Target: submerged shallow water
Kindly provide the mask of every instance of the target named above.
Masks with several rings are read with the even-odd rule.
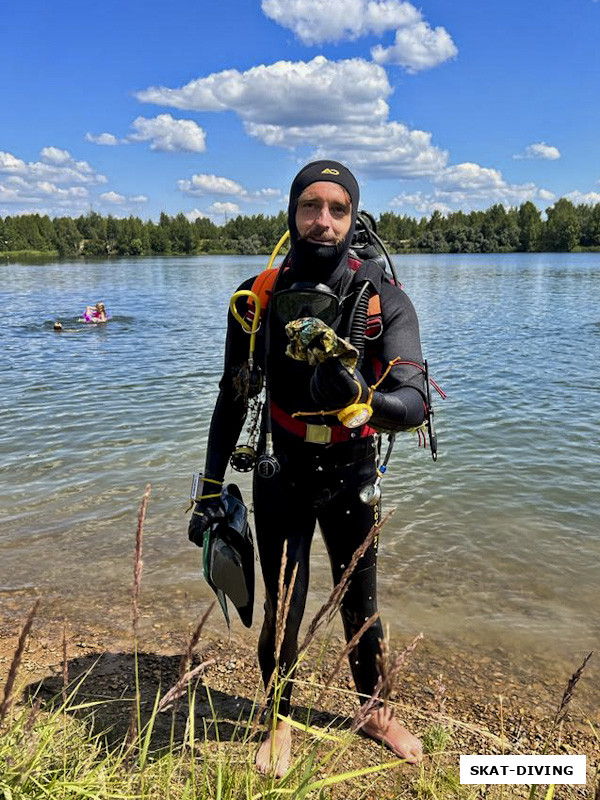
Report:
[[[398,508],[382,534],[379,580],[382,612],[393,631],[407,635],[418,631],[449,642],[569,658],[599,646],[600,552],[599,472],[600,254],[543,254],[539,255],[409,256],[395,258],[398,271],[419,315],[425,354],[449,398],[436,402],[440,455],[436,465],[410,435],[399,436],[383,486],[385,508]],[[207,432],[221,370],[226,304],[236,284],[264,267],[263,258],[176,257],[146,259],[2,266],[0,284],[3,317],[0,425],[0,600],[40,591],[50,605],[101,623],[109,612],[126,624],[136,510],[146,482],[153,487],[145,533],[144,599],[148,613],[167,619],[193,619],[211,595],[200,577],[200,552],[187,542],[185,509],[192,471],[202,467]],[[309,612],[322,602],[331,586],[326,554],[318,538],[314,547]],[[105,326],[86,326],[76,322],[86,304],[103,299],[113,317]],[[235,477],[249,499],[249,476]],[[61,319],[65,330],[54,333],[53,320]]]

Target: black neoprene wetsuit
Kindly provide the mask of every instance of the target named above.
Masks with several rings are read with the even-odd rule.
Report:
[[[275,619],[282,548],[287,539],[286,586],[297,563],[298,570],[280,656],[280,669],[284,672],[296,662],[298,633],[305,606],[309,582],[309,556],[316,520],[319,524],[329,555],[334,583],[338,582],[354,553],[380,515],[380,506],[368,506],[359,500],[359,489],[375,480],[377,440],[376,435],[360,436],[360,429],[349,440],[326,445],[307,442],[272,421],[275,454],[282,468],[275,478],[254,477],[253,494],[256,536],[266,594],[265,617],[259,642],[259,662],[266,685],[275,667]],[[248,337],[229,312],[223,377],[210,429],[205,475],[221,481],[244,422],[245,408],[231,381],[248,357]],[[368,342],[360,370],[368,385],[374,384],[381,372],[394,357],[423,364],[417,318],[409,298],[401,289],[384,280],[379,289],[384,330],[376,341]],[[264,324],[269,324],[269,353],[266,360],[271,400],[286,412],[319,410],[311,396],[309,386],[314,367],[284,355],[288,343],[283,324],[271,313]],[[421,424],[425,415],[423,374],[412,365],[395,366],[374,395],[372,425],[394,432]],[[363,624],[377,609],[376,578],[377,541],[373,543],[358,563],[341,606],[346,638],[351,639]],[[350,664],[358,692],[369,696],[377,684],[379,643],[382,636],[382,625],[378,620],[362,637],[357,647],[350,654]],[[348,270],[341,284],[350,296],[337,329],[344,336],[352,297],[352,274]],[[339,424],[335,415],[303,418],[315,424]],[[288,714],[292,682],[285,688],[279,710]],[[257,344],[257,361],[265,363],[264,334]],[[278,289],[286,288],[285,272],[278,279]],[[238,288],[250,289],[254,279],[249,279]]]

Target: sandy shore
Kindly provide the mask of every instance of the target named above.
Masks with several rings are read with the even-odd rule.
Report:
[[[458,754],[465,753],[532,752],[540,752],[568,681],[581,659],[568,671],[504,652],[463,652],[445,642],[421,641],[401,674],[393,699],[398,717],[420,737],[440,723],[452,732],[449,758],[458,767]],[[248,719],[255,699],[262,700],[253,640],[254,632],[228,640],[216,633],[222,622],[216,618],[199,643],[196,660],[213,660],[204,675],[204,687],[200,688],[196,712],[209,723],[209,736],[215,736],[207,689],[218,717],[220,740],[236,739],[236,721]],[[109,627],[100,628],[80,623],[75,626],[66,623],[69,679],[89,673],[80,691],[83,697],[111,701],[132,697],[134,666],[131,637]],[[177,680],[180,658],[188,642],[188,630],[168,630],[146,613],[142,620],[139,653],[142,705],[149,714],[158,691],[165,692]],[[586,753],[591,777],[598,761],[598,745],[589,723],[600,729],[600,669],[593,656],[575,689],[566,722],[554,735],[548,753]],[[19,679],[27,687],[37,687],[42,680],[44,697],[58,693],[62,684],[63,620],[45,615],[42,604],[23,658]],[[305,721],[316,696],[315,684],[323,684],[343,645],[336,633],[313,643],[309,658],[300,666],[294,698],[294,717]],[[310,715],[310,725],[347,728],[357,705],[348,667],[345,662],[324,700]],[[14,613],[21,602],[13,602],[10,616],[0,618],[0,687],[4,684],[21,627]],[[124,735],[130,717],[124,703],[108,703],[96,716],[101,729],[111,726],[115,737]],[[376,763],[382,749],[374,743],[358,737],[344,766],[350,768]],[[157,727],[158,738],[170,736],[171,714],[163,714]],[[186,713],[184,704],[179,710],[176,729],[183,736]],[[581,790],[570,789],[569,797],[594,797]],[[409,641],[392,643],[393,648],[400,651]]]

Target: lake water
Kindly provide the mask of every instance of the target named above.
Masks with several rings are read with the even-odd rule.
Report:
[[[600,644],[600,459],[598,429],[600,414],[600,254],[397,256],[397,271],[419,314],[425,355],[449,398],[436,402],[440,453],[436,465],[409,434],[399,436],[384,484],[384,506],[398,508],[382,535],[380,566],[381,608],[394,633],[411,634],[421,630],[435,640],[574,660]],[[0,426],[0,601],[8,613],[11,598],[41,593],[49,609],[98,622],[119,619],[127,626],[127,603],[136,512],[146,482],[153,486],[145,532],[144,607],[152,619],[194,620],[212,595],[200,577],[200,552],[187,542],[185,509],[192,471],[202,467],[206,437],[222,363],[225,315],[229,296],[239,281],[263,268],[266,258],[169,257],[0,267],[2,324]],[[309,611],[319,607],[331,583],[324,547],[318,539],[314,549]],[[76,322],[86,304],[104,299],[113,319],[97,328]],[[236,476],[249,501],[249,478]],[[61,319],[65,330],[55,334],[52,320]],[[253,637],[261,619],[257,609]]]

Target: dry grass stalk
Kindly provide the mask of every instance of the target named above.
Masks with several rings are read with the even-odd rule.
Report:
[[[561,723],[565,721],[568,712],[568,708],[572,699],[574,690],[581,677],[584,669],[593,654],[592,650],[584,659],[581,665],[570,678],[554,718],[552,725],[553,732]]]
[[[281,619],[283,615],[283,609],[285,601],[285,574],[287,567],[287,558],[288,540],[285,538],[283,545],[278,582],[277,606],[276,611],[276,645],[278,639],[283,640],[283,631],[281,631]],[[274,661],[278,662],[278,656]],[[281,648],[280,644],[279,653]]]
[[[447,689],[443,679],[443,674],[439,672],[434,681],[434,701],[436,704],[438,714],[444,714],[447,694]]]
[[[137,654],[138,627],[139,621],[139,600],[143,567],[143,528],[146,515],[147,505],[151,490],[151,485],[147,483],[138,512],[134,558],[132,594],[132,623],[135,652],[135,678],[136,696],[132,702],[129,725],[126,740],[126,744],[128,751],[127,762],[130,767],[132,766],[131,755],[138,738],[139,731],[138,720],[140,698],[139,693],[139,688]]]
[[[255,710],[250,729],[250,738],[254,737],[261,723],[266,708],[270,698],[273,686],[279,667],[279,659],[283,642],[287,620],[299,564],[295,564],[288,587],[285,586],[285,575],[287,567],[287,552],[288,542],[286,538],[283,545],[278,582],[278,590],[276,614],[275,645],[274,653],[275,657],[275,666],[266,685],[262,701]]]
[[[372,695],[367,700],[357,711],[353,719],[351,728],[354,732],[360,729],[369,718],[374,710],[381,704],[381,697],[386,705],[394,688],[399,672],[415,649],[419,641],[423,638],[423,633],[418,633],[405,649],[392,659],[388,652],[388,646],[385,639],[382,643],[382,654],[379,660],[381,673]]]
[[[61,692],[63,705],[66,705],[67,699],[67,689],[69,681],[69,668],[68,664],[67,641],[66,623],[64,621],[63,626],[62,651],[62,688]]]
[[[158,707],[158,711],[161,712],[168,710],[176,700],[185,694],[188,684],[209,666],[215,663],[215,659],[209,659],[196,666],[194,669],[186,671],[178,680],[176,684],[166,693],[160,701]]]
[[[143,529],[146,513],[147,505],[151,490],[151,486],[149,483],[145,489],[138,513],[138,518],[136,534],[136,543],[134,557],[134,573],[132,591],[132,620],[134,636],[136,640],[138,635],[139,611],[139,597],[141,584],[143,565]]]
[[[14,686],[25,648],[39,604],[39,600],[36,600],[28,615],[20,635],[17,646],[11,664],[4,690],[2,703],[0,705],[0,728],[10,711],[14,703]]]
[[[23,740],[28,740],[33,730],[34,726],[39,714],[42,702],[42,698],[38,697],[33,704],[23,728],[22,734]]]
[[[208,618],[214,609],[216,603],[215,599],[211,604],[200,620],[198,625],[190,638],[185,652],[182,656],[180,663],[178,680],[181,680],[188,672],[191,665],[195,649],[198,643],[204,626]]]
[[[38,718],[42,703],[41,697],[37,697],[30,710],[20,735],[21,746],[23,747],[26,754],[26,760],[29,760],[35,754],[39,740],[39,735],[34,733],[35,724]]]
[[[353,555],[349,565],[345,570],[338,584],[334,587],[327,600],[319,610],[311,622],[306,635],[299,649],[301,653],[310,646],[319,628],[325,623],[329,623],[334,615],[339,609],[344,596],[347,590],[350,579],[358,563],[381,530],[396,510],[392,508],[381,520],[378,524],[373,525],[362,543],[357,549]]]
[[[137,707],[135,699],[132,703],[130,711],[130,716],[128,729],[126,737],[126,749],[127,753],[126,764],[130,769],[133,765],[131,759],[138,737],[138,728]]]
[[[280,603],[278,597],[278,617],[276,626],[275,659],[278,663],[285,634],[286,625],[289,614],[294,586],[296,581],[299,563],[296,563],[293,570],[287,590],[284,586],[284,601]]]
[[[279,666],[279,660],[285,634],[286,626],[290,608],[293,591],[297,577],[298,567],[298,563],[295,564],[288,586],[285,585],[285,575],[287,568],[287,540],[285,540],[282,553],[278,585],[278,591],[276,615],[275,642],[275,648],[274,652],[275,660],[275,666],[265,689],[265,697],[268,698],[272,689]],[[262,715],[262,706],[259,712],[259,716]]]
[[[391,662],[391,664],[386,671],[381,692],[381,696],[386,700],[388,699],[394,689],[397,678],[400,671],[405,665],[409,657],[411,656],[419,642],[424,638],[422,633],[418,633],[405,649],[399,653]]]
[[[320,705],[324,700],[326,693],[337,675],[344,661],[358,644],[364,634],[376,621],[379,617],[379,612],[377,612],[366,620],[359,630],[346,645],[341,652],[330,674],[327,679],[323,688],[320,693],[315,705]]]
[[[215,607],[216,601],[213,601],[200,620],[198,625],[190,637],[185,653],[181,656],[178,679],[174,685],[163,697],[159,703],[158,710],[162,712],[171,708],[174,702],[180,698],[185,692],[189,683],[203,670],[208,666],[216,662],[214,659],[203,662],[190,671],[190,669],[195,649],[199,641],[204,626],[208,618]]]

